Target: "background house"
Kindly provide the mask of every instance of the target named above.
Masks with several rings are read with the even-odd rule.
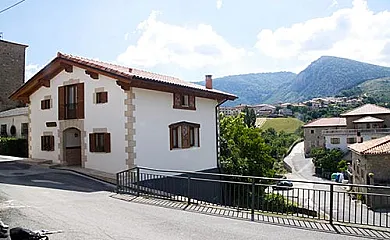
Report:
[[[201,86],[172,77],[69,55],[58,53],[56,58],[35,75],[10,97],[15,100],[23,100],[29,104],[29,142],[29,157],[49,160],[66,165],[75,165],[111,173],[138,166],[166,169],[197,171],[217,168],[217,113],[217,107],[227,100],[234,100],[236,96],[213,89],[211,75],[206,75],[206,86]]]
[[[23,85],[25,77],[25,53],[26,45],[0,40],[0,111],[7,110],[21,105],[18,101],[13,101],[8,98],[9,95]]]
[[[11,109],[6,111],[0,112],[0,136],[4,137],[8,137],[27,138],[28,136],[28,108],[26,107],[21,107],[23,108],[19,108]]]

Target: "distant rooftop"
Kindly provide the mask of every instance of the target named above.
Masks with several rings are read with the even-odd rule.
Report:
[[[1,112],[0,113],[0,118],[16,116],[23,115],[28,115],[28,107],[24,107],[20,108],[16,108],[8,110]]]
[[[346,120],[345,118],[341,118],[335,117],[333,118],[323,118],[317,119],[306,124],[304,127],[323,127],[340,126],[346,126]]]
[[[341,114],[341,116],[348,116],[365,115],[386,114],[390,114],[390,109],[389,109],[372,104],[367,104],[360,107],[354,109],[345,113]]]
[[[384,137],[367,141],[362,143],[357,143],[350,145],[349,146],[350,149],[361,154],[373,155],[386,154],[390,154],[390,135]]]
[[[370,116],[366,116],[368,117],[364,117],[354,121],[352,122],[357,123],[377,123],[384,122],[384,120],[382,119],[377,118]]]

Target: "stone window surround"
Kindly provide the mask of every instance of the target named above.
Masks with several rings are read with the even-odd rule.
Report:
[[[105,92],[107,91],[103,88],[105,87],[99,87],[94,89],[93,100],[93,104],[98,104],[97,101],[96,93]]]

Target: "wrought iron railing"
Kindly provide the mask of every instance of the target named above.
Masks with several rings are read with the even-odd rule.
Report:
[[[289,216],[319,220],[325,220],[332,224],[334,222],[361,225],[368,225],[387,228],[390,226],[390,187],[366,185],[344,184],[332,182],[292,180],[293,186],[289,187],[278,186],[277,183],[286,180],[282,179],[248,176],[243,176],[211,173],[167,170],[154,169],[142,167],[138,167],[117,173],[117,193],[133,194],[138,196],[145,195],[177,201],[182,201],[191,204],[201,204],[221,206],[227,208],[232,208],[245,214],[252,220],[259,219],[260,214],[276,214],[280,216]]]

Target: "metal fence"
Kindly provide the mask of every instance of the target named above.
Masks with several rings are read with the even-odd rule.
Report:
[[[184,201],[190,204],[205,204],[234,209],[238,211],[246,212],[252,220],[258,219],[258,214],[275,214],[281,216],[289,216],[319,220],[325,220],[332,224],[333,222],[361,225],[367,225],[388,228],[390,224],[390,187],[380,186],[348,184],[343,184],[331,182],[292,180],[293,186],[278,186],[278,182],[285,181],[284,179],[232,175],[212,173],[165,170],[139,167],[117,173],[117,192],[138,195],[145,195],[178,201]]]

